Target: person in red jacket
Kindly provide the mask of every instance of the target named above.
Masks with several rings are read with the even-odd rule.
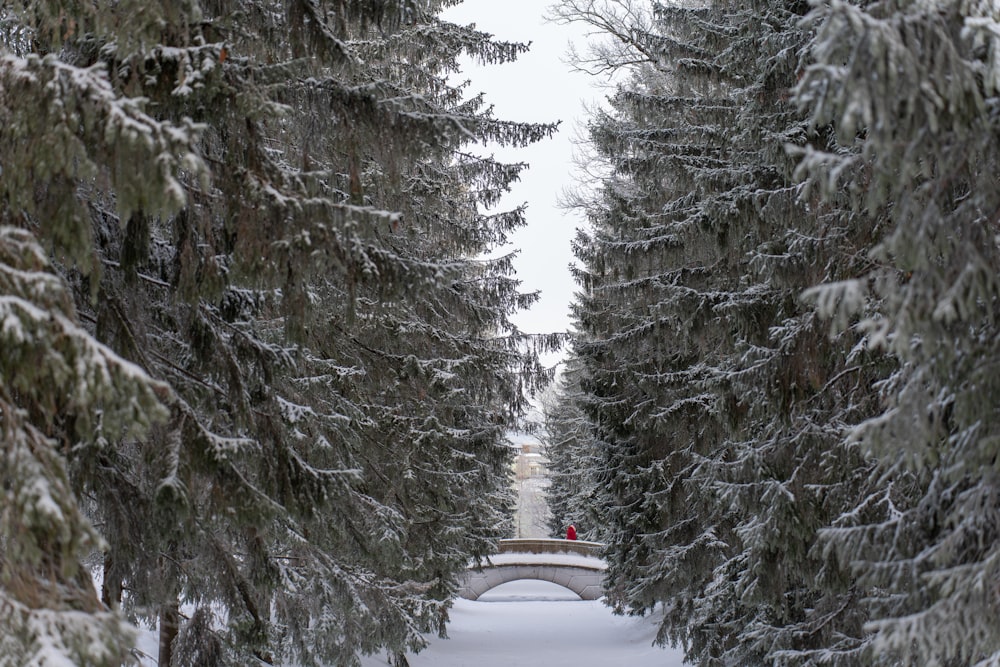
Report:
[[[577,540],[577,535],[576,530],[574,525],[570,524],[567,529],[566,538],[568,540]]]

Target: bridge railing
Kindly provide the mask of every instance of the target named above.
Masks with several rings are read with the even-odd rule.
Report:
[[[604,546],[602,543],[579,540],[572,540],[545,538],[520,538],[516,539],[500,539],[498,550],[499,554],[512,553],[551,554],[564,553],[571,553],[594,557],[600,557],[600,553]]]

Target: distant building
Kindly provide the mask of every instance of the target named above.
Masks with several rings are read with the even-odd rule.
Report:
[[[513,465],[516,480],[521,481],[529,478],[545,476],[548,474],[548,460],[544,453],[544,449],[540,442],[524,435],[511,439],[511,445],[516,451]]]

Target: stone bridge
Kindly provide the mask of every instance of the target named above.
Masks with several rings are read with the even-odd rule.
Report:
[[[603,581],[606,564],[598,555],[603,545],[599,543],[575,540],[549,539],[509,539],[500,541],[499,553],[478,566],[471,566],[458,595],[466,599],[474,600],[487,591],[506,582],[527,579],[534,579],[548,581],[568,588],[585,600],[599,599],[603,594]]]

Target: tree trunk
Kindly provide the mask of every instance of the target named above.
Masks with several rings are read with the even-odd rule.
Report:
[[[105,606],[110,609],[116,609],[120,608],[122,597],[122,587],[121,582],[114,570],[114,559],[110,551],[104,553],[102,589],[101,590],[101,599]]]
[[[172,656],[173,643],[179,633],[179,605],[175,600],[161,605],[159,615],[159,638],[158,667],[170,667]]]

